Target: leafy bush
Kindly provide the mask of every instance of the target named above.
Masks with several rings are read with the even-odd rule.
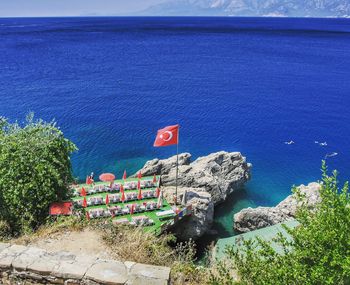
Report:
[[[244,241],[244,246],[240,249],[227,248],[227,257],[231,264],[219,262],[219,275],[211,274],[210,284],[313,284],[350,284],[350,200],[347,183],[339,190],[336,171],[328,177],[326,166],[323,162],[323,174],[320,192],[321,201],[315,209],[309,209],[304,202],[298,211],[297,218],[301,225],[293,229],[285,228],[292,238],[290,242],[280,234],[274,239],[283,249],[283,254],[277,253],[270,243],[260,239]],[[236,283],[231,272],[238,272],[240,281]],[[297,192],[299,198],[303,201],[303,197]]]
[[[8,224],[4,221],[0,220],[0,241],[5,241],[10,238],[10,228]]]
[[[72,180],[70,154],[77,149],[74,144],[64,137],[63,133],[57,128],[55,122],[48,123],[41,120],[34,121],[32,113],[27,118],[26,124],[23,126],[17,123],[10,124],[6,119],[0,118],[0,219],[6,222],[10,227],[12,234],[22,233],[36,228],[44,222],[48,215],[48,209],[51,202],[68,199],[68,187]]]

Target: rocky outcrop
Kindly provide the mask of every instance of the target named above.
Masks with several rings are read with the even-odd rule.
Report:
[[[222,151],[221,152],[213,153],[207,156],[200,157],[191,163],[191,155],[188,153],[179,154],[179,164],[178,185],[184,187],[199,188],[211,194],[213,203],[216,205],[226,200],[227,196],[241,188],[250,178],[250,174],[251,164],[247,163],[245,158],[238,152],[234,152],[230,153]],[[144,176],[156,174],[162,176],[162,185],[167,186],[175,186],[176,182],[176,155],[168,159],[162,160],[155,159],[147,162],[141,171]]]
[[[100,259],[92,256],[82,255],[77,256],[68,252],[48,252],[40,248],[30,247],[0,243],[0,284],[87,284],[92,285],[105,284],[114,285],[121,284],[165,284],[169,284],[170,274],[170,268],[166,267],[148,265],[131,262],[124,262]]]
[[[295,216],[297,209],[300,204],[295,194],[289,196],[275,207],[264,207],[250,208],[244,209],[234,215],[234,229],[239,232],[247,232],[251,231],[283,222],[290,220],[292,220]],[[320,193],[319,195],[320,183],[311,183],[306,186],[304,185],[299,186],[300,193],[304,196],[309,207],[314,208],[316,204],[320,201]]]
[[[198,188],[178,187],[178,203],[180,204],[183,200],[183,195],[186,195],[186,206],[191,205],[193,210],[192,216],[179,221],[176,225],[171,231],[181,240],[195,239],[202,236],[205,233],[210,230],[213,222],[214,212],[214,204],[211,195],[203,189]],[[171,186],[169,187],[164,187],[163,190],[165,194],[165,198],[169,201],[173,198],[173,194],[176,188]]]
[[[177,157],[175,156],[169,157],[171,158],[160,160],[162,159],[156,159],[158,158],[146,162],[144,166],[140,171],[141,171],[143,176],[151,176],[155,174],[158,175],[162,175],[169,174],[170,170],[175,168],[176,167]],[[191,162],[191,154],[189,153],[181,153],[178,157],[179,161],[178,159],[179,166],[185,165],[189,165]],[[139,170],[134,176],[136,177]]]
[[[187,203],[192,204],[193,214],[190,218],[185,219],[179,222],[179,226],[174,231],[179,239],[197,238],[201,236],[210,229],[213,220],[214,210],[214,206],[226,200],[227,196],[241,188],[250,178],[251,164],[247,163],[245,158],[238,152],[234,152],[230,153],[223,151],[200,157],[191,163],[191,154],[187,153],[179,154],[178,193],[178,201],[182,201],[182,193],[186,190]],[[176,155],[167,159],[162,160],[156,159],[148,161],[140,171],[144,176],[161,175],[162,186],[169,201],[173,201],[173,196],[175,191],[176,179]]]

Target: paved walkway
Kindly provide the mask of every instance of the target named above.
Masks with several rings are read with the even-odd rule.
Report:
[[[12,245],[4,243],[0,243],[0,284],[10,284],[14,280],[34,280],[36,284],[106,284],[113,285],[122,284],[135,285],[139,284],[150,285],[165,285],[169,283],[170,273],[170,268],[150,265],[140,264],[133,262],[124,262],[102,259],[96,257],[85,255],[75,255],[69,252],[48,252],[42,249],[34,247],[28,247],[20,245]]]

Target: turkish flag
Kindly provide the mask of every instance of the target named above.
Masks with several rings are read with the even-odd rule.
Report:
[[[167,146],[171,145],[178,144],[178,139],[179,125],[174,125],[172,126],[168,126],[162,129],[158,130],[156,138],[154,143],[154,147],[160,147]]]

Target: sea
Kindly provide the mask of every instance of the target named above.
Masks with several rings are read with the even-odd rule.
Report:
[[[305,184],[321,179],[321,160],[326,159],[329,169],[338,169],[341,182],[350,178],[350,19],[283,18],[169,17],[92,17],[85,18],[0,18],[0,114],[12,121],[24,122],[27,113],[34,112],[36,117],[50,121],[55,119],[67,138],[73,141],[79,149],[72,157],[74,175],[82,180],[92,171],[96,173],[113,172],[120,178],[124,170],[131,175],[149,159],[169,157],[176,154],[176,147],[153,148],[153,143],[157,130],[168,125],[181,124],[179,152],[191,152],[193,159],[218,151],[241,152],[252,165],[252,179],[242,190],[230,196],[228,200],[216,208],[213,232],[202,239],[204,245],[218,238],[234,235],[232,216],[244,207],[273,206],[289,195],[293,185]]]

